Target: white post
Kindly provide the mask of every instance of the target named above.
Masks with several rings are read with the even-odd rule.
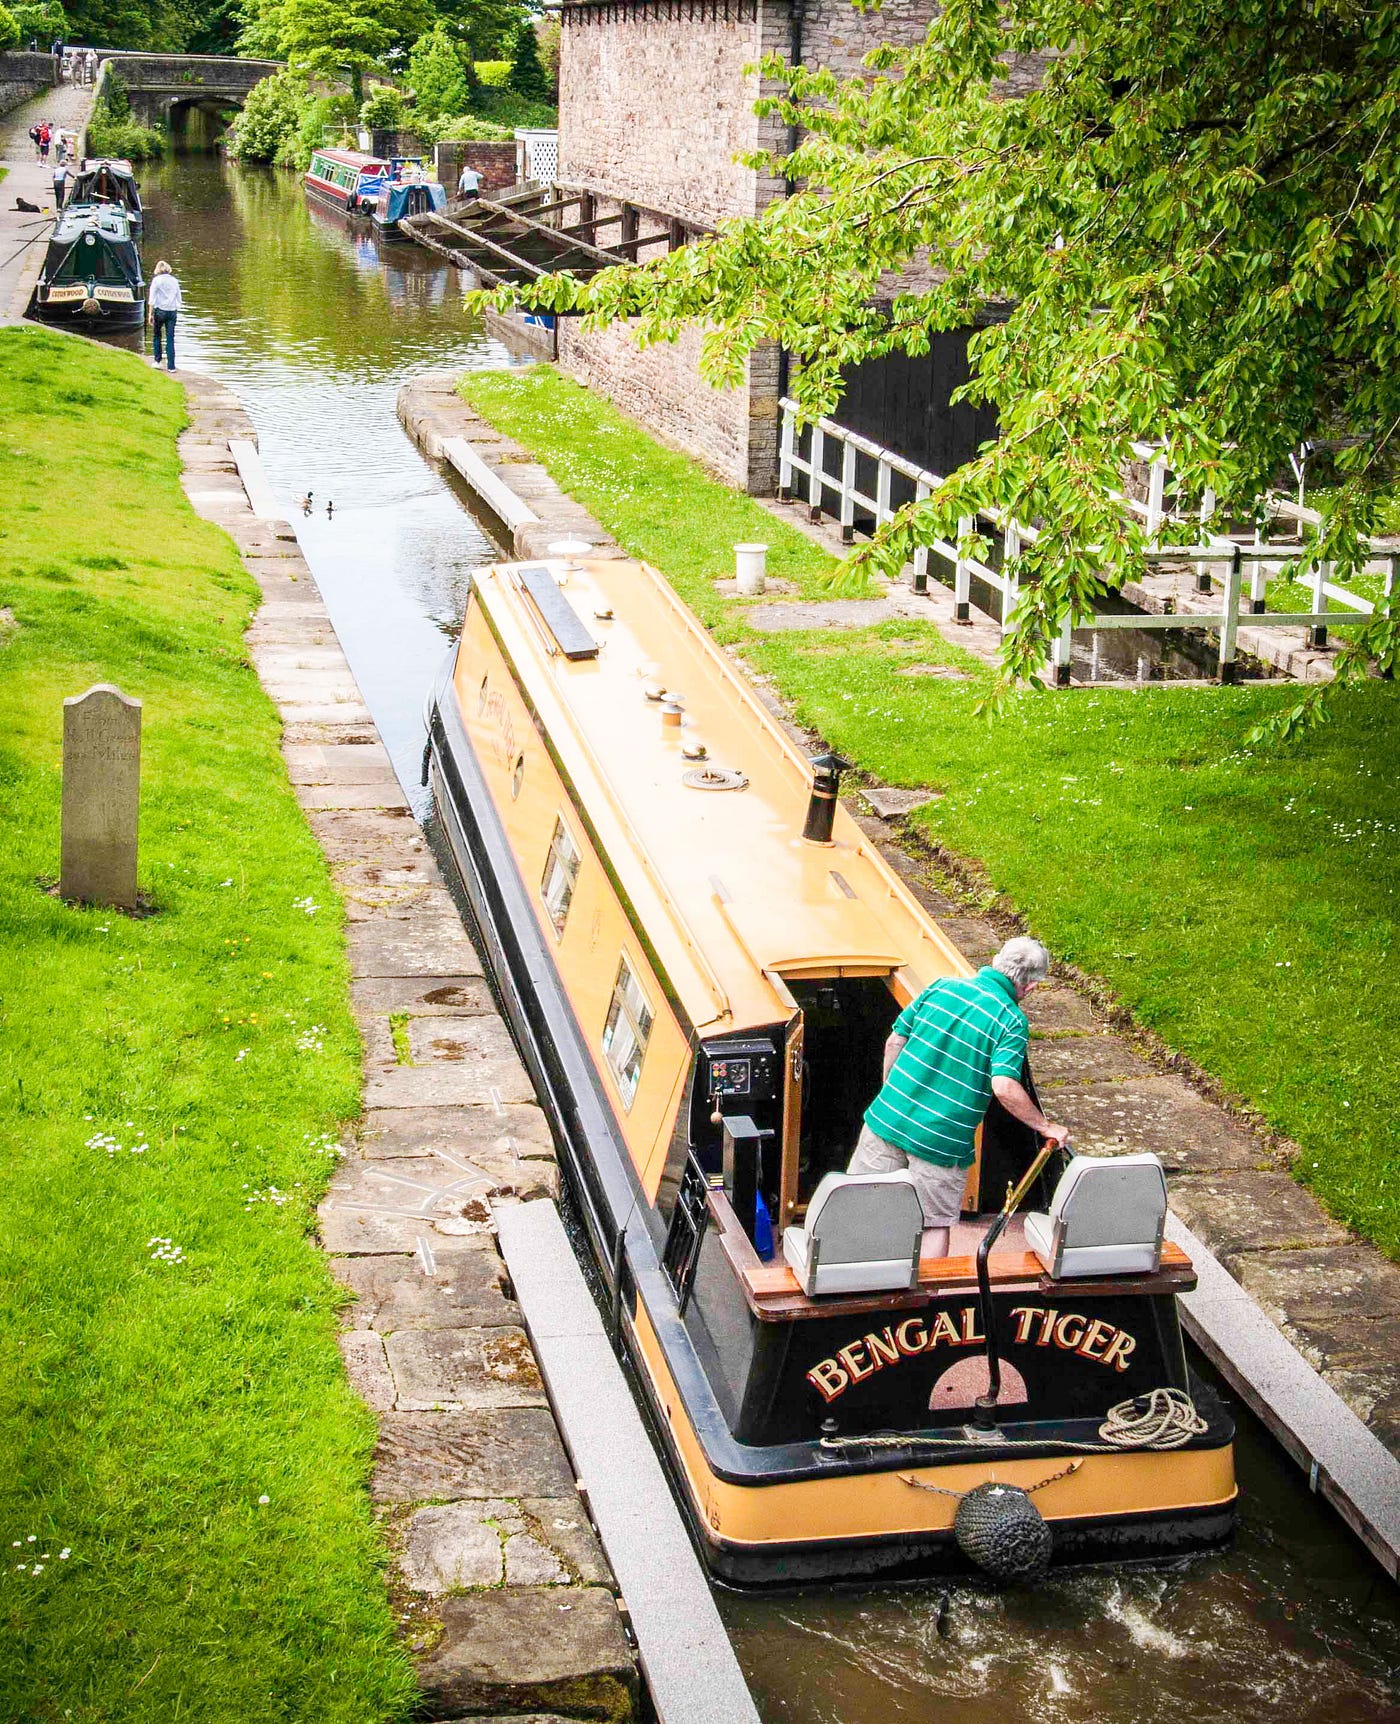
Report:
[[[742,596],[759,596],[765,591],[767,543],[746,543],[736,543],[734,547],[736,563],[736,588]]]
[[[854,498],[856,467],[856,449],[850,439],[843,439],[840,502],[841,542],[849,544],[854,539]]]
[[[1224,621],[1221,629],[1219,663],[1219,678],[1222,683],[1232,683],[1238,680],[1238,666],[1236,652],[1239,607],[1242,583],[1241,554],[1240,546],[1235,545],[1227,570],[1225,588]]]
[[[1216,500],[1213,488],[1207,488],[1203,494],[1200,509],[1200,518],[1203,538],[1215,512]],[[1211,589],[1210,564],[1198,560],[1195,565],[1196,589],[1198,593],[1209,593]]]
[[[1150,544],[1155,547],[1159,541],[1163,509],[1166,469],[1165,455],[1160,455],[1150,463],[1146,524],[1147,536]]]
[[[1010,621],[1019,591],[1019,578],[1013,569],[1014,560],[1020,553],[1020,535],[1017,523],[1008,520],[1004,529],[1004,540],[1002,578],[1002,615],[1001,630],[1003,637],[1010,632]]]
[[[887,461],[882,456],[877,465],[876,508],[876,528],[881,527],[892,515],[890,501],[892,472]]]
[[[785,404],[782,409],[780,449],[779,496],[785,500],[791,497],[793,477],[793,456],[795,452],[796,428],[796,414],[793,408]]]
[[[1266,608],[1266,595],[1267,575],[1263,558],[1259,556],[1251,563],[1250,588],[1250,609],[1252,614],[1263,614]],[[1262,524],[1256,522],[1254,537],[1254,550],[1261,550],[1264,543],[1264,530]]]
[[[1314,612],[1321,613],[1328,609],[1327,598],[1324,587],[1330,580],[1333,565],[1319,561],[1315,565],[1312,583]],[[1316,649],[1326,648],[1328,641],[1327,624],[1321,623],[1312,626],[1309,631],[1309,646]]]
[[[819,424],[812,427],[809,461],[810,468],[808,491],[809,519],[814,522],[820,520],[824,478],[823,472],[824,460],[824,433]]]
[[[929,550],[927,544],[920,544],[915,547],[913,555],[913,591],[920,593],[926,593],[928,585],[928,568]],[[915,504],[925,500],[930,495],[930,488],[926,482],[921,480],[916,483]]]
[[[1066,687],[1070,685],[1072,654],[1072,618],[1067,616],[1052,642],[1051,653],[1051,679],[1055,686]]]
[[[962,516],[958,521],[959,552],[954,571],[954,621],[965,624],[970,622],[970,571],[967,559],[961,553],[961,542],[975,531],[975,517]]]

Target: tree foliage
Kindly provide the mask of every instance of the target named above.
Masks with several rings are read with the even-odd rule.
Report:
[[[956,537],[958,519],[989,508],[1041,526],[1040,538],[1020,552],[1021,597],[1004,654],[1007,676],[1036,676],[1059,624],[1141,569],[1144,537],[1115,500],[1135,440],[1164,443],[1184,508],[1213,487],[1221,519],[1247,519],[1293,447],[1318,434],[1343,440],[1314,553],[1349,578],[1400,456],[1400,7],[1317,0],[951,0],[915,48],[876,50],[860,78],[764,63],[778,90],[758,105],[803,134],[783,169],[802,189],[706,243],[580,284],[555,275],[521,296],[538,305],[586,309],[593,325],[636,316],[643,340],[673,339],[686,323],[707,323],[703,368],[714,383],[735,382],[758,342],[779,341],[800,361],[794,388],[808,414],[838,410],[842,368],[890,352],[926,353],[931,333],[968,325],[988,306],[1007,312],[973,339],[970,396],[995,403],[1002,435],[922,503],[902,511],[865,555],[893,567],[931,534]],[[1342,678],[1399,659],[1395,614],[1384,609],[1338,665]]]
[[[55,40],[67,38],[68,24],[62,6],[55,0],[44,0],[39,4],[20,4],[9,8],[18,29],[18,41],[26,48],[31,41],[37,41],[45,51]]]
[[[541,61],[534,20],[523,16],[510,33],[503,51],[512,64],[507,86],[525,99],[541,102],[551,101],[553,92]]]
[[[0,53],[14,48],[20,42],[20,31],[17,21],[9,9],[0,2]]]
[[[272,163],[281,160],[299,128],[303,111],[310,98],[308,85],[294,73],[283,72],[263,79],[254,86],[228,133],[228,146],[231,154],[245,161]]]
[[[469,61],[505,58],[504,44],[520,18],[526,14],[520,0],[434,0],[433,11],[455,40],[465,47]]]
[[[364,74],[381,68],[392,51],[404,51],[431,19],[426,0],[265,0],[260,20],[275,24],[278,52],[287,59],[292,69],[311,76],[349,79],[357,108],[362,98]]]
[[[462,114],[467,109],[471,88],[471,80],[463,50],[441,22],[415,43],[410,56],[407,81],[416,98],[416,113],[432,121],[445,116]]]

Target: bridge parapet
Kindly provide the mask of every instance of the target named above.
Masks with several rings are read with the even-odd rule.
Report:
[[[285,69],[282,61],[217,56],[164,54],[130,51],[104,51],[100,57],[126,84],[135,117],[151,126],[168,119],[173,109],[185,104],[204,103],[240,107],[252,89],[265,78]]]

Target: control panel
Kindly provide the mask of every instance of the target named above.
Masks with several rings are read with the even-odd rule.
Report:
[[[770,1100],[776,1096],[780,1066],[777,1047],[766,1039],[707,1044],[702,1051],[705,1068],[702,1082],[707,1096],[716,1100],[723,1098],[741,1098],[746,1101]]]

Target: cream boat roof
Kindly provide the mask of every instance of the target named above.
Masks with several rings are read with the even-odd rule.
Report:
[[[942,975],[970,974],[970,965],[888,868],[844,808],[837,807],[833,845],[813,845],[800,837],[812,783],[811,767],[661,574],[635,561],[540,559],[601,649],[595,659],[565,659],[526,593],[506,563],[476,571],[476,591],[569,780],[682,1006],[697,1030],[714,1035],[787,1020],[793,1008],[780,977],[899,971],[911,994]],[[700,764],[736,768],[749,779],[743,790],[707,791],[686,786],[682,775]],[[683,696],[686,727],[663,727],[661,705],[645,696],[648,683]],[[682,758],[681,737],[702,737],[709,751],[704,764]]]

